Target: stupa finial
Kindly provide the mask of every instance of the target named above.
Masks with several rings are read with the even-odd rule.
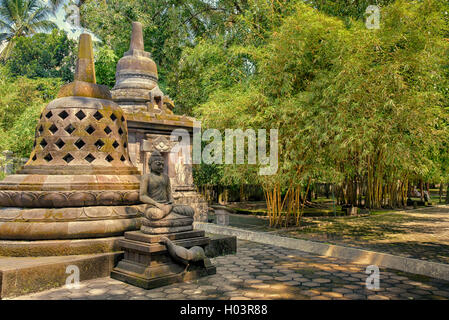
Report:
[[[158,88],[158,76],[156,63],[151,58],[150,52],[145,52],[142,28],[141,22],[132,22],[132,31],[129,49],[117,63],[116,72],[116,82],[114,87],[111,91],[115,102],[123,103],[122,108],[126,111],[148,110],[149,106],[148,103],[153,103],[153,100],[157,99],[161,101],[163,95]],[[152,90],[158,91],[156,96]]]
[[[132,32],[130,46],[129,50],[140,50],[144,51],[143,35],[142,28],[142,24],[139,22],[132,22]]]
[[[94,65],[94,57],[92,43],[92,37],[88,34],[84,33],[80,35],[79,42],[79,47],[75,73],[74,78],[75,80],[87,82],[96,84],[95,68]]]
[[[70,96],[79,96],[104,99],[110,100],[112,98],[108,87],[104,85],[100,85],[96,84],[96,79],[94,59],[94,54],[92,44],[92,39],[90,35],[86,33],[82,33],[79,38],[79,47],[74,78],[73,82],[63,85],[57,95],[58,98]]]

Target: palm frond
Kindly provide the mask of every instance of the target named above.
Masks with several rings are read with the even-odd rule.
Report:
[[[8,40],[11,36],[11,33],[0,33],[0,45],[4,40]]]
[[[0,30],[8,30],[6,31],[14,32],[14,29],[9,22],[5,21],[4,21],[0,19]]]
[[[47,20],[51,13],[48,7],[43,6],[35,9],[29,16],[26,21],[27,24],[34,23],[32,22],[38,21]]]
[[[0,16],[2,20],[11,22],[15,22],[20,21],[20,20],[17,3],[15,3],[19,0],[1,0],[0,5]]]
[[[40,21],[34,22],[28,25],[25,31],[28,31],[27,34],[33,34],[39,32],[45,32],[50,31],[53,29],[58,28],[56,24],[52,22],[47,20],[42,20],[44,21]]]
[[[0,53],[0,61],[4,61],[8,59],[11,53],[12,49],[14,46],[14,41],[10,40]]]
[[[31,12],[32,12],[43,6],[46,6],[39,0],[25,0],[23,10],[24,8],[24,13]]]
[[[23,22],[22,26],[24,34],[32,34],[41,31],[49,31],[57,26],[56,24],[48,20],[47,19],[50,13],[49,7],[39,4],[38,6],[34,7],[34,11],[33,11],[28,14],[27,19]]]
[[[8,40],[8,45],[1,51],[0,59],[4,60],[8,58],[13,47],[16,38],[22,36],[39,32],[47,32],[58,27],[55,23],[49,20],[50,15],[55,13],[63,2],[63,0],[50,0],[47,6],[43,0],[0,0],[0,32],[0,41]]]

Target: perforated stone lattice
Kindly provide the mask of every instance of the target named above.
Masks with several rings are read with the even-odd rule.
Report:
[[[31,165],[92,165],[103,166],[131,166],[127,145],[127,124],[121,110],[99,109],[62,109],[43,110],[36,132],[36,137],[34,149],[31,155]]]

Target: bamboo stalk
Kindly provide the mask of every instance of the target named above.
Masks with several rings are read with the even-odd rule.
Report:
[[[305,193],[305,194],[302,205],[301,211],[296,222],[296,226],[299,226],[300,224],[300,219],[303,213],[306,200],[306,196],[308,192],[310,185],[311,178],[309,176],[307,187]]]

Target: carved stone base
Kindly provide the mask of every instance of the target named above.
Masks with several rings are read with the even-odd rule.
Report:
[[[178,282],[190,280],[216,273],[216,269],[207,258],[200,262],[196,263],[192,263],[186,266],[173,260],[166,249],[165,245],[159,243],[160,236],[156,235],[147,235],[139,231],[125,232],[125,239],[118,242],[124,251],[124,257],[111,272],[111,277],[118,280],[140,287],[147,289],[155,288]],[[211,240],[204,236],[204,231],[188,231],[165,235],[177,245],[189,248],[196,246],[200,246],[204,248]]]
[[[51,240],[74,239],[99,238],[121,236],[125,231],[138,230],[141,224],[141,214],[142,205],[134,206],[100,206],[65,208],[0,208],[0,239],[5,240]]]

